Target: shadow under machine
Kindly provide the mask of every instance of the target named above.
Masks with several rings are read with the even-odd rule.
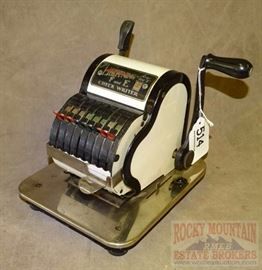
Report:
[[[47,153],[53,162],[22,182],[19,187],[20,197],[36,209],[44,211],[86,235],[104,246],[114,255],[121,255],[133,246],[189,191],[203,178],[206,168],[203,159],[208,152],[209,142],[209,126],[213,124],[208,120],[203,110],[204,96],[204,83],[206,69],[213,69],[241,79],[249,76],[252,66],[247,60],[242,59],[217,57],[211,54],[202,57],[198,70],[196,92],[192,106],[193,112],[191,118],[189,112],[192,99],[190,81],[184,73],[127,58],[134,25],[133,21],[124,21],[120,29],[119,55],[105,54],[95,59],[86,72],[79,92],[69,98],[59,111],[55,112],[55,117],[51,128],[49,141],[47,145]]]

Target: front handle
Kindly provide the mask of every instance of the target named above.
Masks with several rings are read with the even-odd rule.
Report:
[[[221,72],[236,78],[241,79],[248,78],[251,74],[253,66],[250,62],[244,59],[236,58],[217,57],[217,56],[210,54],[209,53],[206,57],[205,62],[205,67],[208,69],[213,69]]]
[[[128,52],[130,48],[130,42],[132,37],[132,33],[134,26],[135,23],[133,21],[127,20],[123,22],[120,29],[119,37],[119,41],[118,45],[119,53],[120,55],[127,56]]]

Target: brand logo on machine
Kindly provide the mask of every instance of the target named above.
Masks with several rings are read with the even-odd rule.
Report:
[[[252,221],[242,221],[214,222],[190,222],[172,223],[172,257],[172,264],[175,266],[184,266],[188,267],[205,266],[258,266],[258,232],[257,223]]]
[[[99,66],[92,79],[92,84],[95,85],[132,97],[142,100],[144,99],[148,91],[157,78],[156,76],[143,72],[124,67],[114,64],[106,62],[102,62]]]

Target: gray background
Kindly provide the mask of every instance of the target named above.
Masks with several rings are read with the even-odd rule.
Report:
[[[261,0],[241,1],[189,1],[21,1],[4,1],[0,0],[0,125],[0,177],[0,269],[64,269],[171,269],[171,221],[255,220],[261,226],[261,112],[261,27]],[[243,83],[228,79],[215,72],[207,77],[206,114],[216,125],[211,131],[211,146],[207,161],[207,174],[203,181],[180,203],[132,250],[126,256],[119,258],[112,257],[99,246],[51,218],[40,213],[31,211],[18,197],[18,185],[23,179],[47,164],[45,145],[53,118],[52,111],[60,108],[67,98],[78,91],[83,76],[88,66],[95,57],[106,52],[116,52],[119,27],[123,19],[132,19],[136,22],[135,35],[131,54],[133,58],[185,72],[190,78],[194,87],[197,67],[201,56],[210,52],[221,56],[244,57],[250,60],[254,66],[252,77]]]

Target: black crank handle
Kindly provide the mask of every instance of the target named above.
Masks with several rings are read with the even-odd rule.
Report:
[[[205,58],[205,60],[203,64],[207,69],[211,69],[216,70],[236,78],[241,79],[248,78],[251,74],[253,66],[250,62],[244,59],[236,58],[217,57],[217,56],[210,54],[208,54]]]

